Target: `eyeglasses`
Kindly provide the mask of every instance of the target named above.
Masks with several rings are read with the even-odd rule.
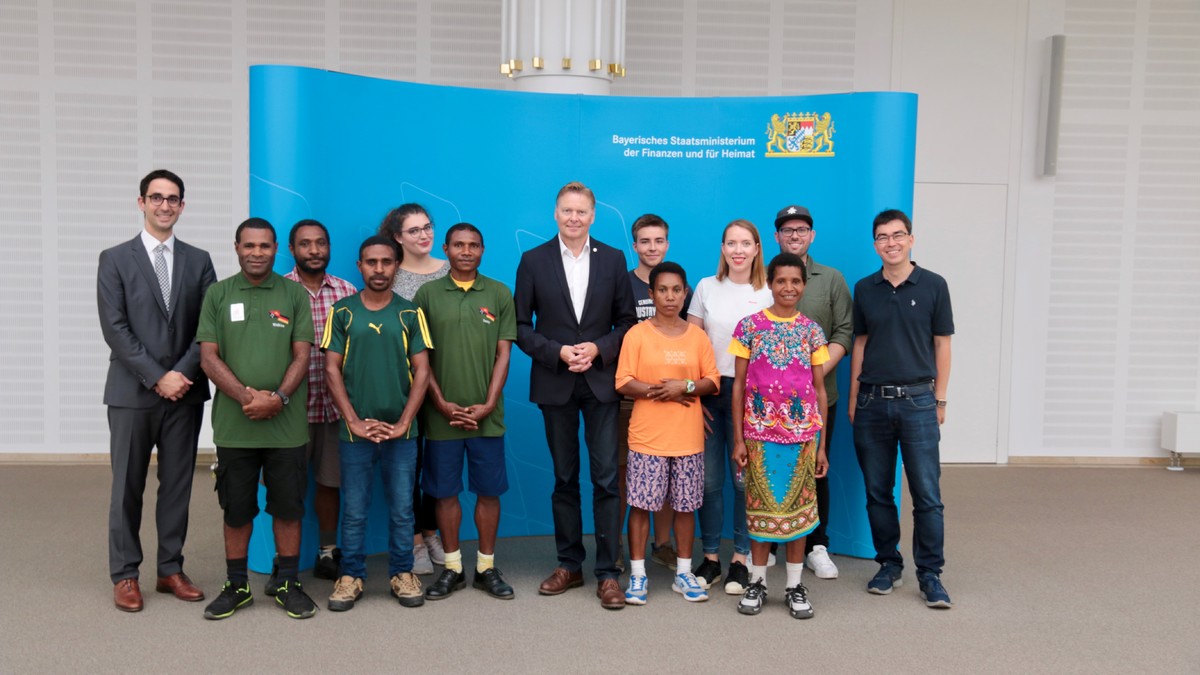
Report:
[[[411,237],[415,237],[421,234],[431,234],[433,230],[432,223],[428,223],[421,227],[416,227],[402,230],[403,234],[407,234]]]
[[[164,195],[157,193],[153,193],[144,198],[154,206],[160,206],[165,200],[170,207],[177,207],[182,203],[182,199],[176,195],[172,195],[164,198]]]
[[[875,235],[874,239],[875,243],[880,244],[888,242],[889,240],[896,243],[900,243],[904,242],[906,238],[911,235],[905,231],[900,231],[890,235],[884,234]]]
[[[813,229],[809,227],[800,227],[792,228],[786,227],[778,230],[779,234],[786,238],[791,237],[795,235],[799,235],[803,236],[809,234]]]

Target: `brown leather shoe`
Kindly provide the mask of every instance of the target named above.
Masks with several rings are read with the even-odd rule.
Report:
[[[581,587],[583,584],[583,576],[581,570],[573,573],[561,567],[557,567],[551,575],[542,582],[539,587],[539,594],[544,595],[559,595],[572,588]]]
[[[137,612],[142,610],[144,605],[142,597],[137,579],[131,578],[127,578],[117,582],[114,587],[114,603],[117,609],[128,612]]]
[[[203,600],[206,596],[198,587],[193,584],[186,574],[181,572],[167,577],[158,577],[155,590],[160,593],[172,593],[181,600],[192,602]]]
[[[625,608],[625,597],[616,579],[612,578],[608,578],[598,581],[597,595],[603,608],[613,610],[619,610]]]

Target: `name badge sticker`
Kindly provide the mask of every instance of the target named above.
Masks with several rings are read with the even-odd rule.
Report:
[[[240,322],[245,320],[245,311],[243,303],[234,303],[230,305],[230,320],[233,322]]]

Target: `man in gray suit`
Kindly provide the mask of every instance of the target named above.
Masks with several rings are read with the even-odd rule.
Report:
[[[209,398],[208,382],[200,367],[200,347],[194,340],[204,293],[217,279],[209,254],[174,238],[173,228],[184,208],[182,179],[168,170],[155,170],[142,179],[137,203],[144,216],[144,230],[131,240],[101,252],[99,260],[97,298],[101,329],[111,354],[104,395],[110,430],[110,452],[113,477],[109,518],[110,575],[114,585],[114,603],[118,609],[134,613],[144,607],[137,577],[143,556],[139,535],[144,493],[152,448],[158,447],[156,523],[159,536],[156,590],[191,602],[205,597],[183,572],[183,547],[187,532],[188,514],[204,401]]]

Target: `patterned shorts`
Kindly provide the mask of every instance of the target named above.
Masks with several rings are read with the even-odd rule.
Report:
[[[678,457],[667,457],[644,454],[635,450],[630,450],[627,468],[627,502],[631,506],[655,513],[662,508],[669,492],[672,510],[679,512],[691,512],[699,509],[703,501],[704,483],[704,452]]]

